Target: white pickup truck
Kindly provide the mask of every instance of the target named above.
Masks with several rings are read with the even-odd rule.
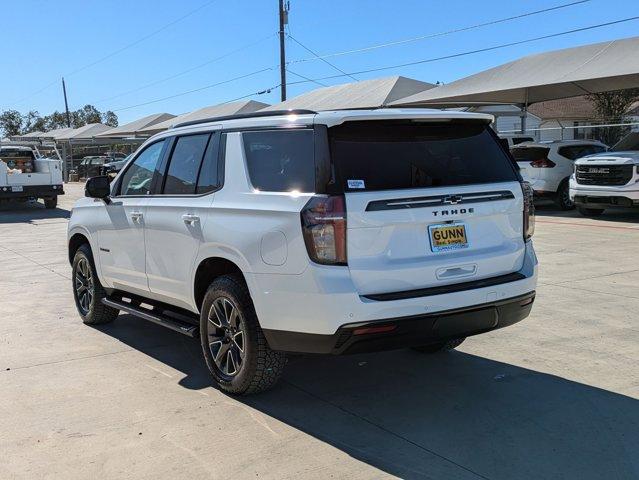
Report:
[[[54,209],[57,205],[57,196],[64,194],[62,170],[62,161],[57,159],[38,158],[31,147],[11,145],[1,145],[0,150],[0,202],[8,200],[32,200],[43,199],[46,209]]]

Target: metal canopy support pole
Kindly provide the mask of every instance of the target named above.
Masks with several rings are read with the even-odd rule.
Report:
[[[67,157],[66,144],[62,142],[62,150],[63,170],[63,178],[65,182],[69,182],[69,177],[67,165]]]
[[[522,108],[521,121],[521,126],[520,124],[522,134],[526,133],[527,124],[526,126],[527,121],[528,105],[529,104],[528,99],[528,90],[526,87],[525,94],[525,101]]]

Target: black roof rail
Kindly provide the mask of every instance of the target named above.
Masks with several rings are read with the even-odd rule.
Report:
[[[176,124],[171,128],[175,128],[200,124],[221,121],[241,119],[267,117],[289,115],[318,114],[314,111],[305,109],[290,109],[288,110],[282,110],[266,111],[262,112],[258,111],[250,113],[243,113],[224,116],[212,117],[184,122]]]

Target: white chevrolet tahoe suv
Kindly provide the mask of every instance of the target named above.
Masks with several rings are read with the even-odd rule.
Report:
[[[532,194],[491,128],[489,115],[431,110],[377,110],[311,112],[306,110],[249,114],[181,124],[146,141],[110,185],[106,176],[88,179],[85,195],[72,210],[68,234],[69,259],[73,267],[73,291],[79,314],[87,325],[111,322],[121,310],[201,340],[204,358],[216,383],[225,391],[238,394],[261,391],[276,383],[285,363],[285,351],[339,354],[408,347],[427,353],[454,348],[466,337],[510,325],[528,316],[535,297],[537,262],[530,237],[534,228]]]

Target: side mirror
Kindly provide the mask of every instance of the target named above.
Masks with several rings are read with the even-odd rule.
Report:
[[[107,203],[109,203],[110,189],[110,184],[109,180],[107,176],[98,176],[89,178],[86,182],[85,189],[85,197],[95,198],[103,200]]]

